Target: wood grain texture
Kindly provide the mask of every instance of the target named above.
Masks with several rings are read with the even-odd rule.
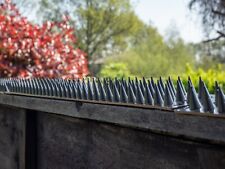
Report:
[[[22,109],[12,108],[14,107],[9,107],[1,105],[0,108],[0,168],[3,169],[24,169],[25,167],[25,111]]]
[[[132,128],[149,131],[156,133],[178,137],[202,142],[203,141],[212,143],[217,144],[221,144],[225,145],[225,118],[221,118],[216,116],[208,116],[188,115],[171,111],[167,111],[152,109],[146,109],[122,106],[107,105],[69,101],[58,100],[38,98],[0,94],[0,104],[8,105],[22,108],[51,113],[72,117],[98,121],[101,122],[105,122],[127,127]]]
[[[224,169],[225,163],[225,146],[219,146],[208,144],[198,143],[152,133],[144,131],[117,126],[105,123],[101,123],[83,119],[67,118],[61,116],[48,114],[38,112],[38,135],[37,139],[38,143],[38,169],[46,169],[50,168],[59,169],[139,169],[194,169],[210,169],[214,168],[219,169]]]

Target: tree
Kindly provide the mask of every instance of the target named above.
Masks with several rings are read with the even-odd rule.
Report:
[[[193,66],[194,59],[193,55],[186,44],[181,39],[176,37],[175,39],[169,38],[168,42],[165,42],[162,36],[158,32],[155,28],[150,25],[144,25],[144,26],[131,41],[132,45],[127,51],[123,52],[119,55],[108,58],[106,65],[109,63],[125,63],[132,75],[140,77],[144,76],[145,77],[150,77],[167,76],[171,74],[177,74],[185,72],[185,64],[189,62]]]
[[[69,24],[69,18],[65,15],[63,20],[59,22],[53,22],[47,21],[41,26],[30,23],[26,18],[22,16],[16,6],[8,0],[0,5],[0,77],[45,77],[80,78],[88,74],[86,54],[78,48],[74,46],[77,40],[74,34],[74,29]]]
[[[217,34],[218,35],[214,38],[206,40],[205,42],[215,41],[216,40],[220,40],[221,38],[225,38],[225,1],[223,0],[190,0],[189,7],[191,9],[196,9],[202,17],[202,22],[205,27],[207,34],[210,33],[214,35],[215,34]]]
[[[132,36],[142,25],[142,23],[136,15],[133,10],[131,5],[130,0],[80,0],[76,1],[70,0],[65,1],[53,0],[52,1],[46,0],[41,0],[40,2],[39,12],[41,11],[45,18],[49,19],[49,17],[53,19],[57,19],[59,14],[66,12],[73,18],[73,22],[76,26],[77,30],[77,35],[80,40],[79,47],[84,50],[87,54],[89,58],[90,64],[91,64],[100,58],[115,52],[120,52],[126,49],[129,43],[127,43],[130,36]],[[28,3],[28,0],[24,0],[24,2]]]

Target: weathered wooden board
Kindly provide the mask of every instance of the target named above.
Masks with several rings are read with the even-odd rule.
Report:
[[[13,107],[9,107],[1,105],[0,108],[0,168],[3,169],[24,169],[25,167],[25,111],[22,109],[18,109]]]
[[[94,121],[72,118],[56,115],[38,112],[38,119],[37,146],[38,154],[38,169],[47,169],[51,168],[58,169],[136,169],[194,169],[224,169],[225,165],[225,146],[221,146],[210,144],[198,143],[161,135],[139,130],[117,126],[105,123],[101,123]]]
[[[130,107],[98,104],[77,102],[38,98],[0,94],[0,104],[4,104],[17,107],[51,113],[64,115],[67,116],[92,120],[100,121],[133,128],[137,128],[141,130],[147,130],[152,132],[174,136],[182,138],[200,141],[212,142],[218,144],[225,144],[225,116],[213,116],[201,115],[200,113],[188,115],[177,112],[157,110],[155,109],[146,109]]]

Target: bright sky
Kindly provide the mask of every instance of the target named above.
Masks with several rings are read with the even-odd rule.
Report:
[[[137,0],[139,1],[135,1],[134,6],[136,12],[139,17],[147,23],[151,22],[158,30],[162,35],[165,35],[170,25],[176,25],[176,26],[180,33],[180,36],[187,42],[198,42],[202,40],[203,40],[204,34],[203,36],[200,18],[196,13],[190,11],[187,6],[188,2],[188,0]]]

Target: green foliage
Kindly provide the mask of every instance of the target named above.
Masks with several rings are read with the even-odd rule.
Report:
[[[77,36],[79,40],[79,47],[85,51],[88,55],[90,63],[91,63],[101,57],[113,52],[114,53],[118,51],[125,50],[129,44],[127,41],[143,26],[143,22],[138,18],[134,11],[130,0],[67,0],[39,0],[37,7],[38,21],[49,19],[57,20],[67,11],[76,27]],[[28,0],[22,0],[21,7],[22,9],[24,5],[29,4],[31,5],[35,3]]]
[[[194,64],[194,58],[192,53],[188,46],[179,38],[175,39],[171,39],[167,42],[164,42],[163,38],[156,29],[149,25],[144,25],[140,31],[136,34],[135,38],[131,39],[131,46],[129,49],[117,56],[114,56],[108,59],[106,63],[115,63],[120,62],[128,64],[128,68],[133,75],[141,77],[152,77],[167,76],[171,74],[181,74],[185,72],[185,64],[188,63],[192,65]]]
[[[212,69],[208,69],[207,71],[202,70],[204,69],[199,68],[196,70],[194,70],[191,66],[187,64],[186,67],[186,71],[181,77],[185,85],[186,86],[187,86],[187,82],[188,76],[190,76],[193,83],[196,88],[197,89],[198,89],[198,85],[199,77],[201,77],[204,81],[206,85],[209,90],[210,93],[214,93],[214,89],[215,83],[216,80],[225,92],[225,72],[224,65],[218,64],[216,68]],[[174,76],[174,79],[178,78],[176,77],[178,76]]]
[[[99,74],[100,77],[104,77],[113,78],[117,77],[118,78],[123,78],[130,77],[131,75],[130,71],[128,69],[126,64],[122,63],[111,63],[106,65],[105,65]]]

